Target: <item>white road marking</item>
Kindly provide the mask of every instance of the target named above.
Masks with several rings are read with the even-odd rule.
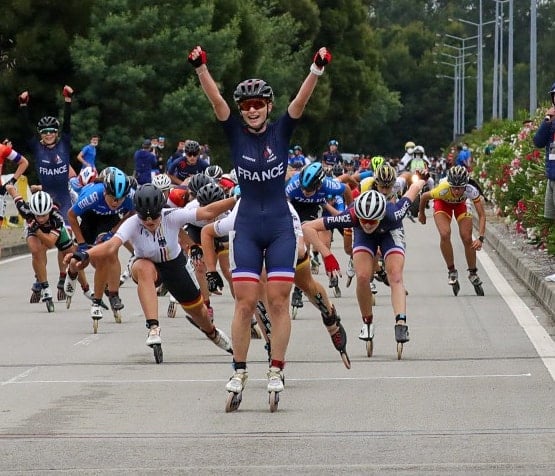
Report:
[[[23,384],[27,385],[36,384],[148,384],[171,383],[220,383],[226,380],[225,378],[217,379],[132,379],[128,380],[114,379],[110,380],[104,379],[47,380],[31,380],[21,381],[20,379],[26,373],[2,383],[2,385],[9,384]],[[333,377],[311,378],[287,378],[287,382],[332,381],[365,381],[388,380],[419,380],[442,379],[480,379],[503,378],[516,378],[531,377],[532,373],[525,373],[521,374],[485,374],[463,375],[430,375],[416,376],[350,377]],[[266,379],[248,379],[252,381],[266,382]]]
[[[27,370],[6,381],[1,382],[0,386],[17,383],[22,379],[26,377],[35,370],[35,368],[31,368]]]
[[[490,278],[500,295],[511,310],[518,322],[525,332],[533,345],[542,361],[549,372],[553,380],[555,380],[555,343],[524,302],[515,292],[497,268],[487,253],[483,251],[477,254],[482,266]]]

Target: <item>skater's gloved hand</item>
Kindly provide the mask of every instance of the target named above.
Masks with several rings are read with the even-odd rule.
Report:
[[[92,246],[87,243],[78,243],[78,249],[76,249],[80,252],[84,252],[91,248]]]
[[[222,279],[218,271],[213,271],[208,273],[207,271],[206,276],[208,287],[209,292],[216,294],[221,294],[221,290],[223,289],[224,284]]]
[[[85,251],[75,251],[71,256],[72,259],[77,261],[81,264],[83,265],[87,263],[89,259],[89,254]]]
[[[207,57],[206,52],[199,46],[195,46],[188,56],[188,61],[195,69],[207,63]]]
[[[33,218],[28,224],[28,231],[31,233],[36,233],[36,232],[40,227],[39,223],[35,220]]]
[[[198,261],[202,260],[203,256],[203,252],[202,247],[196,244],[195,244],[190,247],[190,251],[189,253],[191,260],[196,261]]]
[[[326,273],[330,278],[335,275],[337,275],[342,276],[340,270],[339,264],[333,254],[331,254],[325,257],[324,258],[324,262]]]
[[[100,233],[97,237],[95,241],[95,244],[99,244],[104,242],[107,241],[114,236],[114,233],[110,231],[108,232]]]

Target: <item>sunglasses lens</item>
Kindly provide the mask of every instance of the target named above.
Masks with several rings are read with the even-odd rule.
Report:
[[[47,128],[43,129],[39,132],[42,134],[57,133],[58,131],[57,129],[53,128]]]
[[[378,224],[379,222],[379,220],[373,220],[359,219],[360,223],[366,225],[373,226]]]
[[[248,111],[252,108],[257,109],[261,109],[265,107],[267,103],[263,100],[259,99],[254,99],[250,100],[247,100],[243,101],[239,104],[239,108],[243,111]]]

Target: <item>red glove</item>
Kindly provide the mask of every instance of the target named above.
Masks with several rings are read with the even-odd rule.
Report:
[[[326,273],[331,273],[335,271],[339,271],[340,269],[339,264],[333,254],[330,254],[324,258],[324,262]]]
[[[25,91],[18,96],[18,100],[20,105],[27,105],[29,101],[29,93],[26,91]]]
[[[207,63],[207,58],[206,51],[202,50],[200,46],[196,46],[191,52],[188,56],[188,62],[195,68],[197,68]],[[196,50],[198,52],[198,56],[195,58],[193,58],[193,54]]]
[[[67,86],[64,86],[62,93],[65,98],[71,98],[73,94],[73,89],[69,86],[65,85]]]
[[[323,58],[321,56],[319,51],[316,52],[313,58],[313,62],[320,68],[322,68],[331,62],[332,56],[330,52],[326,50],[326,52]]]

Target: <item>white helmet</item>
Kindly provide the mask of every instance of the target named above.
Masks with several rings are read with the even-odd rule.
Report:
[[[49,214],[53,208],[53,202],[51,196],[47,193],[43,191],[38,191],[33,194],[30,200],[29,205],[31,212],[36,216],[40,216]]]
[[[210,165],[210,166],[206,168],[204,172],[206,176],[207,176],[215,180],[217,180],[221,178],[223,174],[223,169],[218,165]]]
[[[171,181],[170,177],[166,174],[156,174],[152,179],[152,184],[157,188],[163,191],[166,191],[170,189],[171,185]]]
[[[424,146],[418,145],[414,148],[414,151],[413,151],[415,155],[419,154],[423,156],[425,155],[425,151],[423,147]]]
[[[80,172],[78,177],[80,185],[84,186],[94,181],[97,177],[97,173],[95,169],[89,166],[85,167],[83,167]]]
[[[386,209],[386,199],[384,195],[374,190],[370,190],[363,193],[356,198],[354,202],[354,208],[356,216],[361,219],[368,220],[382,220],[385,215]]]

